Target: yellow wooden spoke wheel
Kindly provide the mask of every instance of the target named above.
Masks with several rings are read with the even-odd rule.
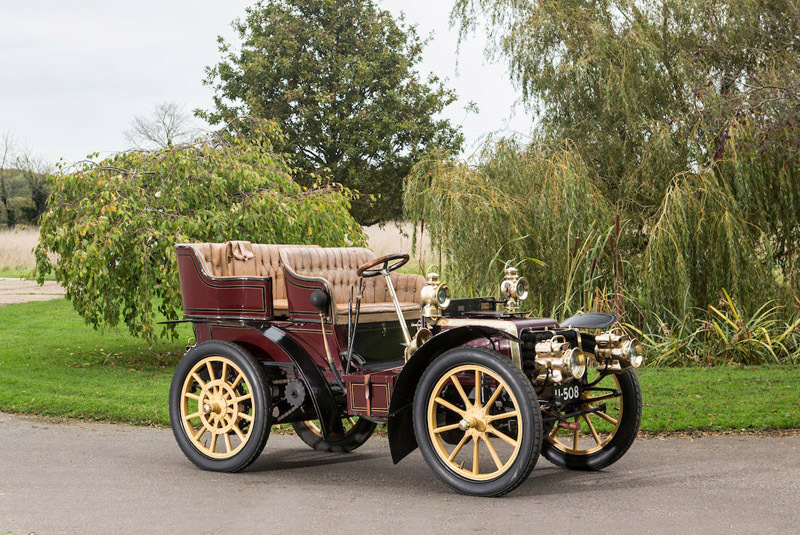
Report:
[[[449,351],[435,360],[424,373],[416,392],[414,403],[414,428],[423,457],[439,478],[454,489],[467,494],[491,496],[504,494],[519,485],[530,473],[538,457],[541,440],[541,413],[530,383],[523,373],[505,357],[479,348],[461,347]]]
[[[211,356],[203,359],[194,366],[185,380],[182,390],[181,417],[187,433],[195,447],[203,453],[211,457],[223,459],[232,457],[246,444],[252,433],[251,423],[256,415],[252,402],[252,386],[239,367],[228,358],[221,356]]]
[[[455,368],[442,375],[428,398],[428,432],[437,454],[455,472],[470,479],[485,480],[493,478],[508,470],[518,456],[522,441],[523,430],[520,424],[519,404],[513,394],[499,376],[487,367],[475,364],[466,364]],[[437,412],[441,407],[454,413],[460,418],[459,423],[437,426]],[[444,388],[452,384],[462,399],[460,404],[451,403],[442,397]],[[449,447],[440,435],[444,432],[457,430],[463,434],[456,446]],[[496,403],[505,390],[503,398],[506,402],[499,411]],[[472,397],[467,395],[461,382],[471,385]],[[481,463],[482,448],[485,456],[491,459],[490,463]],[[503,431],[494,426],[503,423]],[[488,399],[483,399],[485,393],[489,395]]]
[[[634,369],[623,373],[602,375],[595,370],[588,371],[581,385],[580,399],[561,410],[566,413],[580,411],[595,410],[584,414],[568,418],[568,422],[579,425],[579,429],[569,429],[555,425],[547,430],[541,453],[553,463],[564,468],[587,470],[598,470],[616,462],[629,448],[637,434],[641,417],[641,393]]]
[[[220,471],[239,471],[252,462],[262,450],[268,436],[271,417],[268,407],[266,384],[260,364],[243,348],[227,342],[214,341],[201,344],[191,349],[178,365],[170,392],[170,414],[173,431],[181,448],[190,460],[202,468]]]

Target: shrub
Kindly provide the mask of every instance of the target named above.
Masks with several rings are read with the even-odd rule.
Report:
[[[250,133],[246,139],[236,135],[214,135],[198,143],[149,152],[123,152],[98,163],[90,163],[73,173],[53,177],[48,209],[41,219],[41,239],[36,251],[39,280],[52,270],[76,309],[93,327],[126,325],[132,334],[154,340],[154,305],[167,319],[176,319],[181,308],[174,243],[243,240],[267,243],[315,243],[332,246],[364,242],[360,228],[348,213],[351,197],[350,191],[335,186],[309,190],[296,184],[283,157],[273,153],[271,140],[279,134],[271,124],[253,120],[247,127]],[[47,258],[50,252],[59,254],[56,261]]]

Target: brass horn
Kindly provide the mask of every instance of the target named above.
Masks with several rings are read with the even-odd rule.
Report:
[[[416,333],[410,343],[405,347],[404,353],[405,361],[408,361],[415,352],[424,344],[432,338],[432,332],[426,328],[421,328]]]

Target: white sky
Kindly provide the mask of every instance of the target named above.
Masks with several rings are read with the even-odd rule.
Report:
[[[205,67],[218,61],[216,35],[234,36],[229,25],[252,1],[240,0],[139,0],[134,3],[103,0],[0,0],[0,133],[9,132],[20,145],[52,162],[62,158],[71,163],[93,152],[108,153],[128,148],[123,133],[135,115],[147,115],[158,102],[175,101],[189,109],[210,107],[212,91],[202,84]],[[484,37],[476,37],[462,44],[460,56],[456,57],[457,35],[449,26],[450,1],[378,0],[378,4],[397,15],[403,10],[407,22],[417,24],[421,37],[433,33],[433,38],[425,49],[420,73],[433,72],[448,80],[448,85],[456,90],[460,98],[444,114],[464,129],[468,154],[488,132],[529,132],[533,120],[517,102],[520,94],[509,83],[505,66],[486,62],[483,55]],[[463,108],[469,100],[477,103],[481,113],[467,116]]]

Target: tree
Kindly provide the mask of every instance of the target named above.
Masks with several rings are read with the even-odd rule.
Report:
[[[173,102],[165,102],[155,106],[153,110],[149,116],[138,116],[133,119],[129,129],[125,131],[125,137],[136,149],[157,149],[169,147],[190,140],[195,131],[190,125],[191,117],[185,112],[181,106]]]
[[[218,242],[237,239],[265,243],[316,243],[329,246],[364,243],[360,228],[349,214],[351,194],[345,189],[326,187],[309,190],[296,183],[284,158],[273,151],[271,142],[279,135],[273,126],[260,121],[249,121],[247,137],[235,133],[215,134],[200,142],[151,151],[132,151],[118,154],[98,163],[85,163],[77,172],[54,176],[48,209],[41,219],[41,232],[36,254],[39,282],[52,271],[79,314],[95,327],[126,324],[131,333],[149,340],[155,339],[154,306],[168,319],[177,319],[181,305],[174,244],[184,242]]]
[[[17,155],[15,159],[15,166],[21,173],[28,186],[31,200],[33,204],[34,211],[32,223],[38,223],[39,219],[46,209],[47,200],[50,192],[50,187],[47,179],[48,175],[52,173],[53,169],[43,158],[33,155],[30,150],[24,150],[22,153]]]
[[[527,105],[541,115],[535,133],[536,142],[556,147],[568,139],[591,171],[590,176],[603,196],[629,224],[621,243],[625,256],[641,263],[640,289],[651,310],[663,302],[679,317],[692,307],[716,302],[723,287],[740,292],[737,296],[750,310],[775,295],[774,267],[783,268],[782,289],[796,294],[800,288],[800,117],[800,4],[791,1],[727,0],[612,0],[605,2],[545,0],[457,0],[452,15],[464,35],[485,22],[489,38],[487,53],[506,61]]]
[[[286,136],[279,148],[293,154],[297,165],[307,171],[322,172],[328,168],[331,180],[363,193],[353,205],[353,214],[363,225],[398,217],[402,211],[402,180],[422,153],[436,147],[458,151],[464,140],[458,128],[435,116],[457,98],[433,74],[423,81],[416,70],[424,45],[413,28],[396,22],[388,12],[377,8],[371,0],[275,0],[258,3],[246,10],[246,17],[232,24],[242,42],[237,48],[220,38],[221,62],[207,69],[206,84],[215,89],[214,110],[197,112],[214,125],[225,122],[241,114],[277,120]],[[372,203],[369,195],[378,196]]]
[[[13,210],[9,210],[9,206],[8,202],[9,198],[6,181],[6,165],[10,157],[13,150],[13,140],[9,132],[4,132],[2,140],[2,155],[0,158],[0,202],[2,202],[6,213],[6,223],[9,228],[15,226],[15,215]]]

